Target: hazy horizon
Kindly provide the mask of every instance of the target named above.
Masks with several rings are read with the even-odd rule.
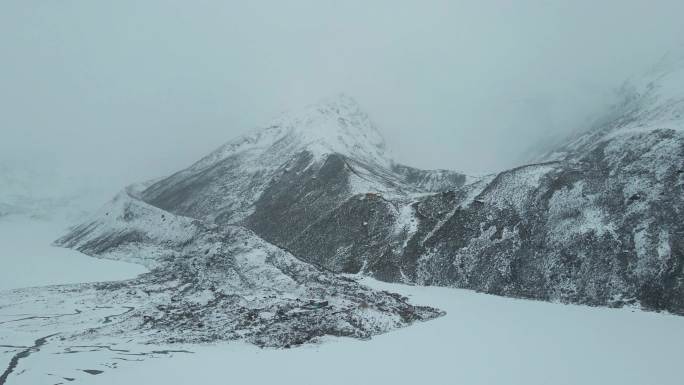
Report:
[[[65,178],[95,180],[109,188],[166,175],[188,165],[225,142],[276,117],[281,112],[295,109],[340,92],[353,96],[371,116],[399,162],[422,168],[447,168],[475,174],[505,169],[519,164],[533,144],[582,128],[611,103],[614,91],[630,76],[644,72],[666,53],[679,50],[684,39],[684,3],[677,1],[577,1],[567,5],[539,1],[513,2],[442,1],[418,2],[346,2],[318,1],[237,3],[216,1],[185,2],[169,1],[94,3],[81,0],[54,2],[13,0],[0,4],[0,43],[4,55],[0,68],[0,131],[0,162],[40,169],[49,168]]]

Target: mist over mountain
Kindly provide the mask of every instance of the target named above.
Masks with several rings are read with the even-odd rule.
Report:
[[[425,169],[455,169],[470,174],[494,172],[523,164],[519,156],[542,137],[566,136],[614,102],[613,93],[628,77],[642,73],[667,52],[680,50],[684,31],[678,16],[684,12],[680,1],[658,1],[656,5],[637,0],[579,1],[556,3],[532,0],[514,6],[467,1],[419,3],[306,1],[284,4],[269,2],[243,4],[210,1],[200,6],[174,0],[141,2],[126,0],[101,6],[80,0],[68,3],[6,1],[0,10],[0,45],[4,47],[0,92],[2,139],[0,150],[6,157],[28,151],[53,154],[50,160],[73,175],[96,178],[104,172],[113,192],[119,186],[172,173],[213,150],[220,143],[263,125],[281,112],[296,110],[329,95],[344,92],[354,97],[372,117],[399,162]]]
[[[39,2],[9,0],[0,7],[0,384],[127,383],[296,383],[398,385],[422,383],[513,384],[612,384],[677,383],[680,356],[676,342],[684,338],[684,27],[682,1],[483,2],[479,1],[376,2],[319,0],[234,2],[202,1]]]
[[[541,161],[484,177],[470,178],[456,172],[418,170],[399,165],[386,155],[385,141],[356,102],[344,94],[275,120],[271,125],[230,142],[183,171],[144,186],[132,197],[172,213],[218,225],[245,226],[267,241],[312,264],[340,273],[366,274],[385,281],[465,287],[503,295],[611,306],[634,305],[677,313],[684,312],[681,295],[682,256],[679,251],[682,230],[676,217],[681,207],[684,101],[684,65],[678,60],[659,66],[623,89],[623,100],[608,110],[595,125],[554,146]],[[94,218],[57,242],[93,255],[108,255],[113,249],[137,247],[140,239],[110,228],[103,218]]]

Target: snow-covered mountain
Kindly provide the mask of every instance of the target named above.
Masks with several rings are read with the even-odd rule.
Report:
[[[595,126],[574,136],[550,151],[546,162],[516,168],[450,193],[425,198],[413,206],[418,218],[417,230],[409,242],[408,251],[399,255],[390,268],[399,268],[399,273],[386,270],[374,272],[377,276],[392,280],[402,279],[423,284],[452,285],[503,295],[596,305],[621,306],[627,304],[684,314],[684,228],[680,219],[684,204],[684,64],[680,62],[659,67],[639,80],[624,88],[624,100]]]
[[[462,287],[508,296],[596,305],[619,306],[629,305],[684,314],[684,226],[679,218],[684,207],[684,148],[682,117],[684,110],[684,66],[675,66],[649,74],[646,80],[635,85],[620,106],[606,115],[602,123],[555,147],[548,160],[469,181],[461,174],[448,171],[424,171],[396,164],[389,155],[381,136],[355,102],[343,95],[275,120],[273,124],[227,144],[189,168],[126,194],[123,215],[117,200],[57,242],[95,256],[118,259],[135,259],[168,272],[168,267],[184,265],[187,255],[214,255],[211,250],[233,250],[246,237],[261,250],[274,247],[323,271],[367,274],[386,281]],[[208,248],[203,234],[213,234]]]
[[[72,285],[44,291],[34,290],[31,296],[43,296],[47,305],[60,300],[60,294],[66,290],[81,303],[96,309],[102,298],[121,307],[141,309],[127,313],[120,322],[97,328],[97,337],[127,331],[144,339],[148,332],[154,336],[153,342],[198,341],[244,339],[259,345],[288,346],[311,341],[323,335],[338,335],[364,338],[421,320],[426,320],[442,315],[437,309],[410,305],[405,298],[388,293],[377,292],[296,258],[286,250],[268,242],[249,229],[268,225],[269,200],[294,199],[280,194],[297,194],[302,203],[282,208],[281,215],[297,218],[300,232],[317,209],[322,214],[361,192],[384,192],[398,198],[464,184],[465,176],[449,171],[423,171],[396,164],[386,155],[382,138],[356,103],[343,95],[306,108],[301,114],[284,116],[265,128],[228,143],[187,169],[160,181],[128,187],[85,222],[57,241],[57,245],[74,248],[93,256],[143,264],[153,270],[135,280],[101,285]],[[20,311],[24,290],[19,290],[0,305]],[[87,324],[92,316],[84,312],[74,315]],[[154,300],[148,297],[151,292],[157,293]]]
[[[284,115],[265,127],[229,142],[190,167],[158,182],[142,192],[142,198],[147,202],[175,213],[222,223],[238,223],[263,214],[259,210],[275,191],[285,185],[304,187],[302,193],[325,191],[321,198],[310,210],[320,211],[321,206],[326,209],[355,194],[373,192],[399,197],[419,192],[439,191],[462,186],[466,180],[464,175],[449,171],[423,171],[396,164],[388,155],[384,140],[368,117],[352,99],[344,95],[339,95],[294,113]],[[289,201],[294,201],[298,198],[293,195]]]
[[[624,83],[617,93],[617,102],[605,115],[600,117],[592,126],[585,130],[581,130],[572,136],[556,144],[537,159],[543,161],[566,159],[587,150],[593,144],[607,140],[614,136],[623,136],[649,132],[657,129],[681,131],[684,124],[683,104],[684,94],[682,87],[684,83],[684,56],[679,57],[667,55],[647,73],[629,80]]]

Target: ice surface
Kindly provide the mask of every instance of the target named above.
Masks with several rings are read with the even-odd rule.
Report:
[[[420,303],[429,303],[447,310],[447,317],[399,330],[365,341],[331,337],[323,344],[291,349],[261,349],[241,343],[231,344],[176,346],[171,349],[192,351],[136,356],[104,349],[83,348],[81,353],[54,355],[49,353],[49,348],[22,361],[16,370],[26,372],[12,378],[12,384],[58,383],[61,377],[76,378],[76,383],[99,384],[227,384],[395,384],[504,384],[511,385],[584,384],[674,384],[680,381],[679,365],[681,357],[677,343],[684,338],[684,319],[680,317],[636,311],[563,305],[504,298],[455,289],[386,284],[364,278],[364,282],[374,287],[399,292]],[[31,369],[48,363],[64,369],[49,373]],[[104,370],[101,375],[91,375],[77,369]],[[146,346],[143,351],[161,351],[170,347]],[[130,345],[123,342],[114,349],[131,349]]]
[[[146,271],[143,266],[118,261],[100,260],[90,257],[73,250],[51,246],[52,242],[66,230],[68,223],[61,220],[55,220],[35,219],[18,215],[0,218],[0,279],[0,290],[4,290],[31,286],[117,280],[131,278]]]

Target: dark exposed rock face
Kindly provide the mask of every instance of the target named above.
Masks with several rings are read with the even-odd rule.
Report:
[[[350,172],[343,156],[335,154],[327,157],[320,167],[307,167],[311,161],[311,155],[304,151],[296,157],[288,172],[284,172],[279,178],[273,180],[266,188],[259,199],[255,203],[253,213],[244,221],[247,226],[270,241],[282,245],[287,244],[288,240],[294,238],[331,209],[335,207],[349,195],[348,181]]]
[[[620,306],[630,304],[684,315],[684,228],[681,220],[684,192],[684,99],[684,71],[677,69],[647,80],[598,126],[554,148],[546,162],[528,165],[467,182],[464,175],[452,172],[423,171],[395,164],[385,156],[384,145],[358,108],[347,100],[314,109],[312,118],[291,119],[229,144],[188,169],[152,185],[139,195],[148,204],[216,226],[241,225],[300,259],[334,272],[366,273],[382,280],[469,288],[495,294],[594,305]]]

